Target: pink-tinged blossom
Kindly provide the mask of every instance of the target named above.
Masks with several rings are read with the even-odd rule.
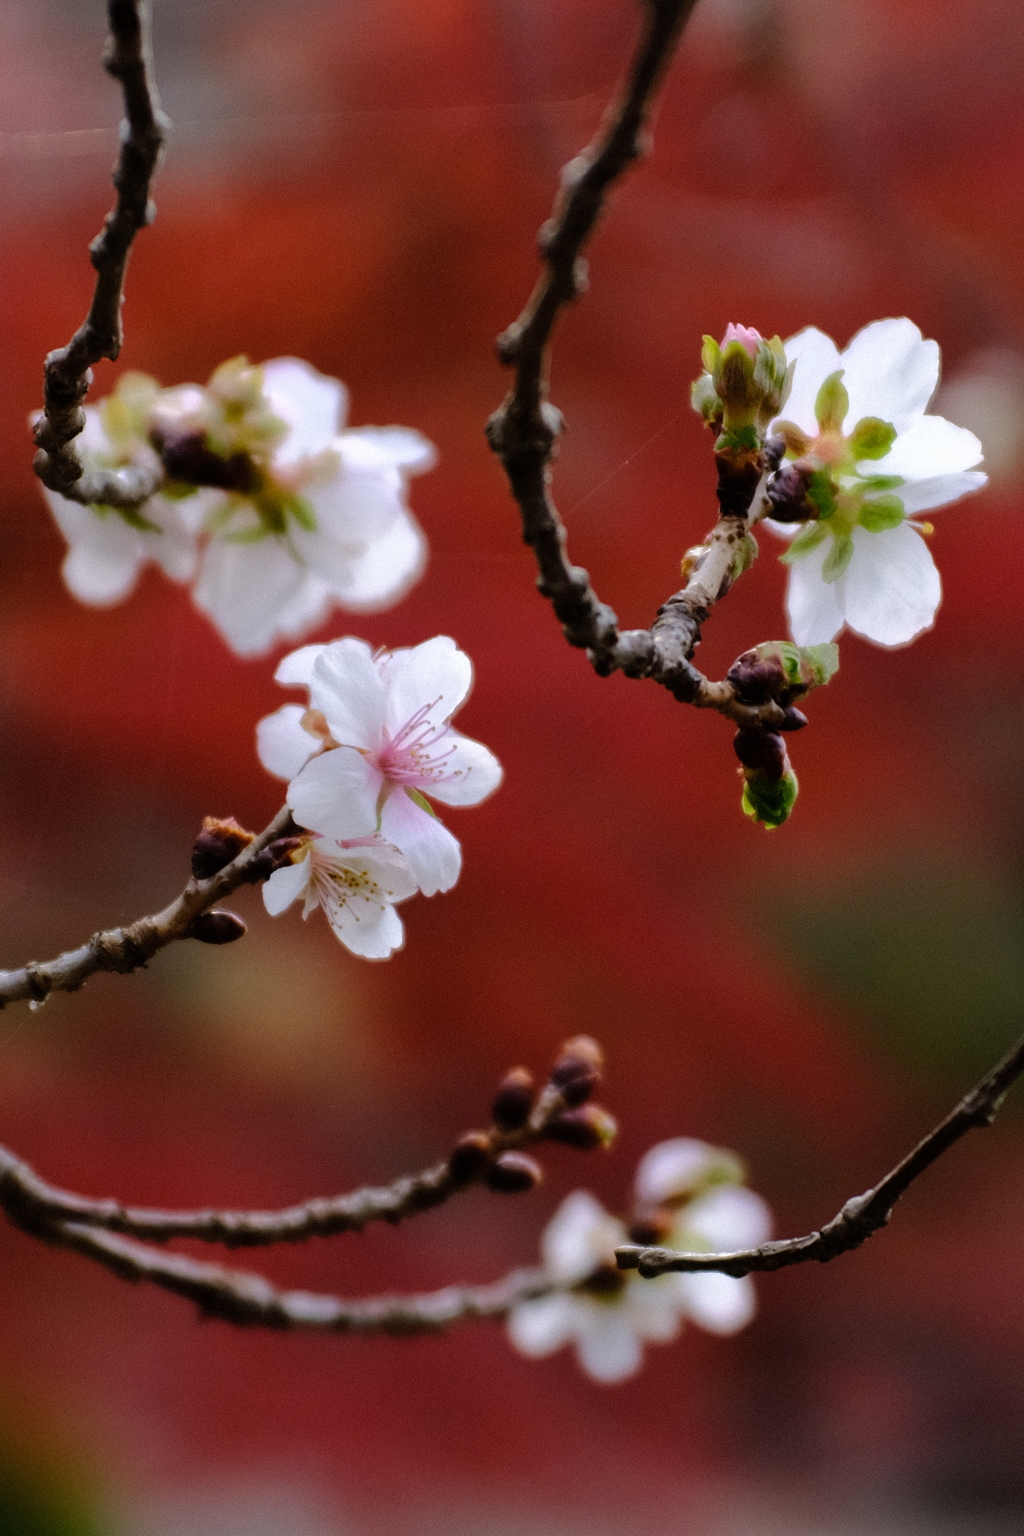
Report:
[[[315,838],[294,851],[293,861],[276,870],[265,883],[262,894],[267,911],[275,917],[297,900],[303,900],[303,918],[321,906],[336,936],[352,952],[366,959],[385,959],[404,944],[404,929],[394,905],[414,894],[418,887],[406,860],[397,850],[378,839],[365,839],[361,845],[343,846],[331,839]]]
[[[450,889],[462,867],[459,843],[432,811],[427,798],[452,806],[474,805],[489,796],[502,780],[501,767],[489,749],[453,730],[449,721],[469,693],[473,673],[469,659],[449,637],[437,637],[414,648],[373,652],[365,642],[349,637],[325,646],[308,646],[284,658],[275,676],[282,684],[308,686],[309,709],[290,704],[260,722],[257,731],[258,753],[267,770],[290,780],[287,801],[298,824],[342,842],[376,833],[404,854],[424,895]]]

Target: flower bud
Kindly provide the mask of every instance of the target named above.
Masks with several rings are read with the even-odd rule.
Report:
[[[614,1118],[599,1106],[592,1104],[584,1104],[579,1107],[560,1112],[549,1121],[545,1133],[548,1138],[581,1150],[590,1150],[600,1147],[609,1148],[616,1135],[618,1127]]]
[[[503,1154],[493,1163],[484,1176],[484,1183],[494,1192],[510,1194],[527,1192],[535,1187],[542,1180],[543,1174],[539,1165],[532,1159],[523,1154],[509,1151]]]
[[[246,847],[254,840],[254,834],[245,829],[232,817],[227,818],[205,817],[203,826],[194,843],[191,860],[192,873],[196,879],[208,879],[225,867]]]
[[[573,1106],[582,1104],[590,1096],[600,1079],[603,1063],[603,1054],[598,1043],[588,1036],[580,1035],[566,1041],[550,1075],[550,1082],[559,1089],[566,1104]]]
[[[460,1182],[468,1182],[478,1176],[490,1159],[491,1152],[489,1139],[485,1132],[476,1131],[467,1133],[457,1142],[448,1159],[448,1167],[451,1177]]]
[[[242,919],[230,911],[214,908],[199,915],[188,928],[189,936],[204,943],[214,945],[222,945],[234,942],[246,934],[246,925]]]
[[[533,1106],[535,1095],[535,1085],[533,1077],[525,1068],[519,1067],[510,1071],[500,1083],[492,1105],[492,1115],[494,1123],[499,1129],[506,1132],[520,1129],[526,1124]]]

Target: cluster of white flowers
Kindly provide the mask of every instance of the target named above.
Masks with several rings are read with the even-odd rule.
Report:
[[[915,517],[981,489],[988,477],[974,469],[982,458],[982,445],[974,434],[926,411],[939,379],[939,348],[907,318],[876,321],[859,331],[842,354],[828,336],[810,326],[784,343],[787,362],[795,365],[783,415],[772,421],[768,434],[781,433],[786,439],[787,457],[804,471],[815,518],[797,524],[767,523],[775,533],[793,540],[783,559],[791,565],[786,607],[794,640],[803,646],[832,641],[845,626],[884,646],[902,646],[931,626],[941,598],[940,578],[924,538],[933,530]]]
[[[611,1383],[633,1376],[642,1364],[644,1344],[672,1342],[686,1318],[710,1332],[726,1335],[742,1329],[754,1316],[756,1298],[752,1280],[717,1273],[667,1274],[648,1280],[616,1266],[613,1249],[631,1239],[626,1223],[609,1214],[589,1192],[577,1191],[564,1199],[541,1238],[544,1267],[554,1288],[549,1294],[517,1304],[508,1316],[510,1342],[524,1354],[540,1358],[574,1342],[581,1368],[595,1380]],[[666,1245],[685,1252],[726,1252],[757,1245],[770,1236],[771,1216],[765,1201],[741,1184],[743,1168],[733,1154],[686,1137],[657,1144],[640,1160],[635,1179],[636,1202],[643,1221],[658,1213]]]
[[[260,654],[281,638],[299,638],[320,623],[334,606],[369,612],[399,600],[423,571],[426,543],[407,506],[407,478],[432,467],[435,450],[418,432],[400,427],[343,429],[348,397],[343,385],[296,358],[279,358],[257,367],[239,357],[220,366],[204,388],[190,384],[164,391],[145,374],[124,374],[111,398],[85,410],[86,426],[78,441],[87,468],[161,462],[168,477],[159,492],[134,511],[77,504],[49,490],[43,491],[69,547],[62,574],[73,595],[92,605],[111,605],[129,595],[145,562],[153,560],[175,581],[195,580],[193,598],[239,655]]]
[[[374,651],[354,637],[302,648],[283,659],[275,675],[280,684],[308,689],[308,707],[290,703],[258,723],[256,748],[267,771],[289,781],[287,801],[296,822],[314,834],[291,854],[292,862],[273,874],[264,887],[264,903],[274,916],[304,895],[304,915],[320,904],[338,937],[349,949],[367,958],[385,958],[402,943],[403,929],[393,905],[418,890],[428,896],[454,886],[461,868],[460,844],[436,816],[427,797],[455,807],[477,804],[497,789],[503,773],[489,749],[451,729],[450,718],[466,699],[472,683],[472,664],[449,637],[440,636],[412,648]]]

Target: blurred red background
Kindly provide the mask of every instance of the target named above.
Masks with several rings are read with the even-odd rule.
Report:
[[[466,856],[456,891],[406,906],[407,949],[384,967],[350,958],[318,921],[268,920],[251,894],[239,898],[251,936],[224,953],[181,944],[133,979],[103,977],[35,1012],[12,1006],[0,1022],[0,1137],[60,1184],[148,1203],[273,1205],[418,1168],[483,1117],[497,1076],[516,1061],[542,1068],[564,1036],[586,1030],[604,1042],[621,1140],[609,1158],[552,1152],[543,1190],[519,1202],[477,1193],[409,1226],[265,1256],[281,1281],[349,1293],[488,1278],[533,1257],[542,1224],[566,1191],[585,1183],[615,1206],[644,1147],[667,1135],[694,1134],[741,1150],[783,1233],[810,1230],[878,1176],[1016,1035],[1024,1012],[1020,708],[1024,363],[1020,97],[1024,22],[1015,0],[702,0],[665,91],[653,155],[622,189],[592,248],[592,292],[560,327],[552,395],[569,420],[555,482],[575,555],[628,625],[647,623],[714,514],[709,440],[687,404],[701,337],[733,320],[785,335],[813,322],[844,343],[867,320],[906,313],[943,346],[947,413],[986,440],[991,489],[938,517],[933,546],[947,592],[935,631],[903,653],[845,640],[839,678],[809,705],[813,725],[792,746],[803,791],[792,823],[769,836],[742,817],[729,728],[647,685],[595,678],[538,599],[506,489],[481,433],[505,386],[491,344],[526,299],[558,169],[593,132],[636,22],[629,0],[207,1],[155,7],[156,70],[176,131],[157,189],[159,217],[132,254],[122,366],[199,382],[226,356],[298,354],[351,387],[353,424],[403,422],[439,444],[441,466],[413,490],[433,551],[427,577],[394,612],[324,627],[396,645],[450,632],[475,660],[476,690],[458,723],[502,758],[507,782],[485,807],[450,817]],[[136,1536],[534,1536],[1012,1530],[1024,1510],[1023,1121],[1012,1100],[993,1131],[958,1148],[908,1196],[890,1230],[838,1264],[763,1278],[759,1320],[733,1341],[689,1332],[616,1390],[588,1382],[568,1354],[528,1363],[488,1324],[413,1343],[267,1336],[198,1324],[189,1310],[0,1228],[0,1518],[5,1536],[119,1532]],[[0,628],[4,845],[2,964],[43,956],[164,903],[183,883],[193,831],[210,811],[261,826],[281,799],[251,750],[254,722],[281,701],[269,660],[237,662],[179,591],[150,573],[128,603],[103,613],[75,606],[59,582],[61,543],[33,482],[25,420],[39,400],[41,358],[82,319],[91,287],[86,248],[106,209],[118,100],[99,67],[103,6],[10,0],[4,10],[2,447],[5,529]],[[759,564],[713,617],[698,661],[716,676],[748,645],[782,634],[783,570],[766,535]]]

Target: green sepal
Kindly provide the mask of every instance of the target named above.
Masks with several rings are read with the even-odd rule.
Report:
[[[839,433],[849,409],[849,395],[842,381],[844,370],[840,369],[829,375],[822,384],[817,394],[814,407],[815,416],[821,433],[830,432]]]
[[[897,527],[905,520],[905,506],[899,497],[892,495],[884,495],[863,502],[860,512],[859,521],[864,528],[873,532],[881,532]]]
[[[822,578],[828,584],[836,582],[850,564],[854,551],[853,539],[848,535],[834,539],[832,547],[826,556],[822,568]]]
[[[438,819],[437,814],[433,808],[424,796],[417,789],[406,786],[406,792],[416,805],[434,819]]]
[[[741,803],[744,813],[768,829],[780,826],[789,818],[798,794],[798,782],[792,769],[788,769],[780,781],[772,783],[755,774],[745,780]]]
[[[801,695],[816,686],[827,684],[839,669],[839,646],[833,642],[806,647],[801,647],[790,641],[761,642],[753,651],[759,663],[775,663],[780,667],[790,690],[799,690]]]
[[[828,533],[827,525],[817,522],[810,522],[793,539],[788,548],[778,557],[782,563],[791,564],[813,551],[824,540]]]
[[[855,460],[873,460],[882,458],[888,453],[896,439],[897,432],[894,426],[878,418],[865,417],[858,422],[849,438],[849,446]]]

